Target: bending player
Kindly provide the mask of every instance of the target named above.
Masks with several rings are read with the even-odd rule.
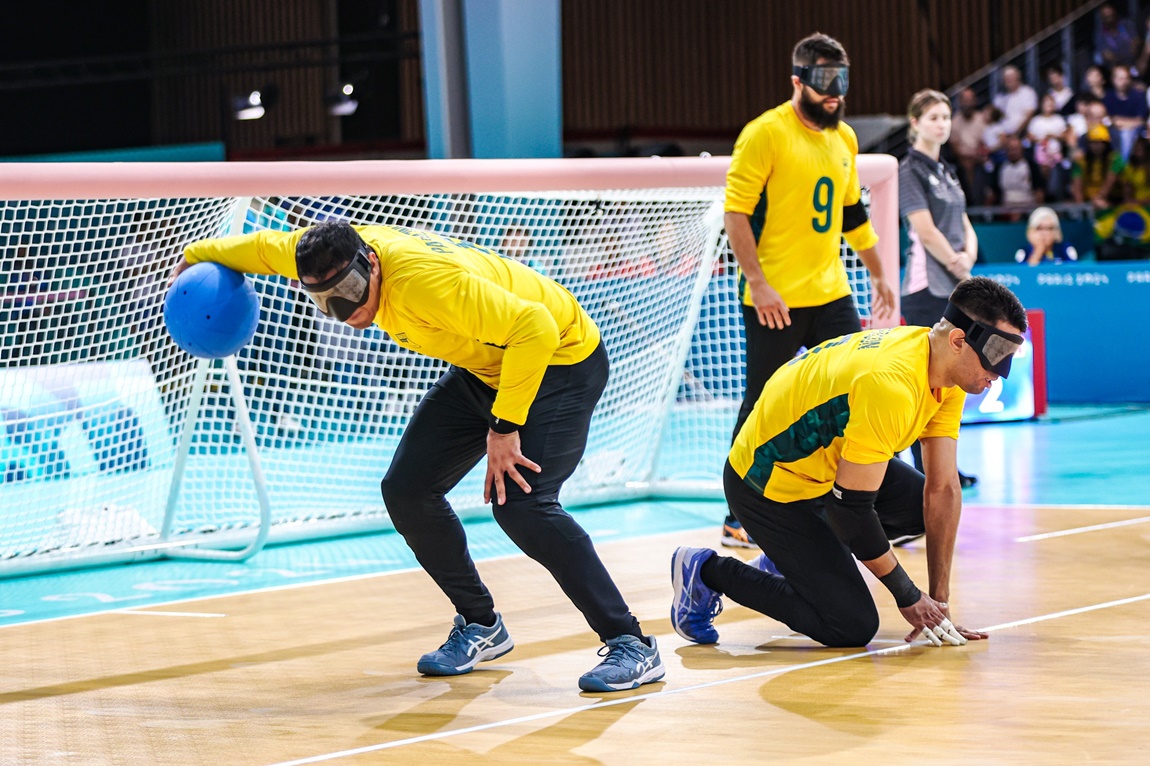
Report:
[[[581,689],[598,693],[629,689],[661,679],[665,671],[653,636],[644,636],[584,530],[562,509],[557,495],[578,464],[586,446],[592,412],[608,380],[608,359],[596,324],[564,287],[515,261],[478,246],[422,231],[386,226],[352,226],[343,222],[329,222],[293,232],[269,231],[192,243],[172,278],[190,263],[212,260],[242,272],[279,274],[299,281],[322,312],[359,330],[377,324],[399,345],[454,365],[428,391],[412,416],[381,485],[384,502],[395,527],[458,612],[446,643],[421,657],[416,668],[425,675],[459,675],[509,652],[514,645],[469,554],[464,529],[444,496],[486,455],[485,503],[492,501],[495,520],[525,553],[545,566],[607,647],[603,662],[578,679]]]
[[[827,340],[862,329],[840,253],[840,242],[844,237],[870,272],[877,318],[893,312],[895,297],[875,248],[878,238],[862,201],[856,162],[858,143],[854,131],[842,119],[849,82],[849,60],[841,43],[817,32],[800,41],[793,50],[792,98],[745,125],[735,145],[727,177],[724,224],[741,272],[740,293],[746,340],[746,390],[733,433],[737,435],[769,377],[803,347],[811,348]],[[735,516],[728,515],[722,530],[723,546],[755,547]]]
[[[862,646],[875,637],[879,624],[878,611],[854,559],[861,561],[891,592],[902,615],[912,626],[907,642],[922,634],[935,645],[958,644],[988,636],[954,625],[950,618],[950,572],[961,507],[961,493],[956,466],[957,439],[965,393],[978,394],[1009,373],[1012,356],[1021,348],[1028,319],[1015,294],[991,279],[975,277],[957,284],[943,316],[932,328],[904,327],[855,333],[821,344],[791,361],[768,381],[752,413],[737,436],[724,469],[724,491],[730,508],[762,547],[767,558],[754,567],[703,548],[679,548],[671,561],[676,599],[670,614],[676,631],[691,642],[715,643],[719,636],[712,623],[722,607],[721,595],[769,616],[829,647]],[[925,531],[929,578],[928,590],[921,592],[896,559],[887,537]],[[922,441],[925,476],[894,456],[917,439]]]

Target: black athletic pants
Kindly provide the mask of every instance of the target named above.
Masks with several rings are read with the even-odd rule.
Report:
[[[519,468],[533,491],[527,495],[511,479],[506,479],[506,504],[492,502],[494,518],[517,546],[547,569],[602,640],[625,634],[641,635],[639,627],[595,551],[588,535],[562,508],[558,499],[560,488],[575,470],[585,450],[592,412],[606,385],[610,363],[602,344],[586,360],[574,365],[548,367],[520,436],[522,453],[542,467],[541,473]],[[385,505],[394,524],[421,564],[467,622],[491,623],[494,607],[492,596],[482,582],[470,556],[463,526],[444,497],[485,455],[490,410],[497,393],[471,373],[453,366],[426,394],[409,423],[381,486]]]
[[[700,569],[703,583],[741,604],[777,620],[827,646],[849,647],[866,645],[876,635],[879,624],[878,611],[850,550],[836,537],[826,520],[822,499],[780,503],[766,498],[745,483],[727,462],[724,468],[724,491],[730,509],[778,569],[782,576],[762,572],[739,559],[713,555]],[[922,513],[924,476],[897,458],[890,461],[874,507],[889,539],[925,531]]]
[[[811,348],[829,339],[860,331],[861,326],[853,296],[846,296],[822,306],[789,309],[791,325],[780,329],[772,329],[759,323],[756,309],[752,306],[742,306],[746,343],[746,389],[732,437],[732,442],[753,409],[766,382],[775,371],[793,358],[802,347]]]
[[[901,312],[907,324],[911,326],[932,327],[940,320],[948,304],[948,299],[934,296],[927,288],[918,292],[902,296],[901,301]],[[916,440],[911,446],[911,450],[915,466],[919,471],[923,471],[923,463],[921,442]]]

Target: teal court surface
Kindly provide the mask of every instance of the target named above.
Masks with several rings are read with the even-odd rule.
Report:
[[[1082,508],[1081,527],[1094,525],[1089,509],[1105,506],[1146,510],[1122,524],[1150,526],[1150,407],[1060,407],[1036,421],[965,426],[959,446],[959,468],[980,478],[978,485],[964,493],[964,530],[976,529],[980,540],[1009,532],[996,526],[998,509]],[[183,602],[207,597],[296,587],[419,568],[398,533],[380,534],[270,547],[245,563],[166,561],[106,567],[0,580],[0,627]],[[642,547],[645,537],[712,528],[716,548],[725,506],[720,500],[654,500],[572,509],[575,516],[597,542],[629,540]],[[467,524],[471,552],[477,562],[521,555],[493,521],[478,520]]]

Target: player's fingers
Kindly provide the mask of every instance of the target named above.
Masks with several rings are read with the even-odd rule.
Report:
[[[498,505],[502,505],[505,503],[506,495],[503,473],[498,471],[493,477],[496,493],[496,500]]]
[[[923,635],[933,646],[938,647],[942,645],[942,640],[936,631],[936,629],[930,626],[925,626],[923,629]]]
[[[507,476],[513,481],[526,493],[531,493],[531,487],[522,475],[514,468],[510,468],[507,472]]]
[[[516,461],[518,464],[529,468],[535,472],[540,473],[542,469],[538,464],[525,457],[526,456],[519,455]]]
[[[967,640],[955,627],[949,619],[945,619],[936,627],[936,633],[942,640],[951,645],[958,646],[966,644]]]
[[[791,320],[789,314],[789,310],[785,305],[779,311],[781,319],[780,330],[784,326],[791,326]]]
[[[495,476],[495,472],[489,462],[486,469],[486,474],[484,482],[484,503],[489,504],[492,499],[492,489]]]
[[[918,636],[923,629],[916,627],[903,639],[908,643],[913,642]]]
[[[989,634],[985,632],[966,629],[960,626],[955,626],[959,633],[969,640],[984,640],[989,638]]]

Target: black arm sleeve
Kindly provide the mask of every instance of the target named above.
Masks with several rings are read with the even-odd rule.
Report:
[[[874,508],[877,491],[868,492],[844,489],[835,484],[825,500],[825,509],[828,522],[835,534],[861,562],[877,559],[889,550],[890,546]]]
[[[865,206],[861,200],[852,205],[844,206],[843,211],[843,221],[842,230],[844,233],[849,232],[865,224],[869,219]]]

